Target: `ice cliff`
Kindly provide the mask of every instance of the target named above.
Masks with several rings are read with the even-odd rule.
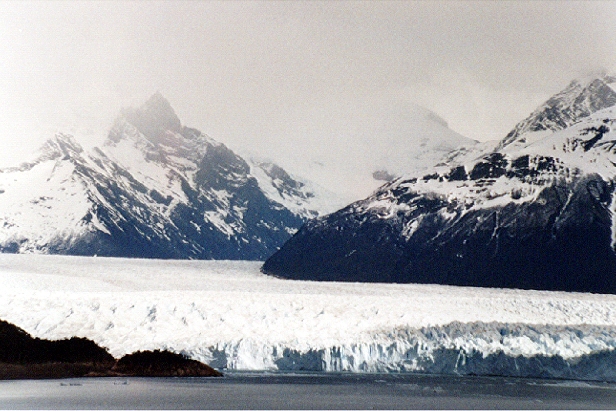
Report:
[[[616,296],[584,293],[548,292],[411,284],[324,283],[275,279],[261,274],[258,262],[140,260],[35,255],[0,255],[0,318],[12,322],[36,337],[58,339],[74,336],[88,338],[107,349],[117,358],[134,351],[162,349],[184,354],[223,370],[361,372],[406,372],[537,377],[616,381]]]

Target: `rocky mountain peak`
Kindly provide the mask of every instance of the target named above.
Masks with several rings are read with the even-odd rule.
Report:
[[[263,260],[280,247],[308,218],[318,214],[312,189],[293,179],[281,167],[270,165],[269,172],[252,166],[231,150],[195,129],[182,126],[171,105],[160,93],[155,93],[142,107],[123,110],[108,134],[108,138],[101,147],[83,149],[70,134],[58,134],[44,145],[36,159],[17,168],[0,170],[0,224],[5,228],[0,234],[0,252],[67,254],[149,258],[234,259]]]
[[[155,92],[139,109],[127,109],[123,113],[127,121],[132,124],[142,133],[151,140],[156,141],[168,131],[179,133],[182,129],[181,123],[170,103],[160,92]]]
[[[502,149],[514,143],[524,144],[528,141],[525,136],[529,133],[547,130],[552,131],[558,131],[566,128],[578,122],[582,119],[600,110],[616,105],[616,77],[603,73],[581,79],[573,80],[566,88],[546,101],[528,117],[516,125],[512,131],[502,140],[497,149]]]
[[[75,139],[72,135],[58,133],[52,138],[46,141],[42,148],[43,157],[47,158],[64,157],[72,157],[80,154],[84,151],[82,147]]]

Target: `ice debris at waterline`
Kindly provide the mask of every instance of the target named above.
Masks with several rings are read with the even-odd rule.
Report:
[[[382,284],[291,281],[267,277],[259,272],[260,263],[236,261],[168,261],[29,255],[0,255],[0,317],[15,324],[38,338],[59,339],[75,336],[89,338],[108,350],[115,358],[140,350],[169,350],[209,364],[219,369],[250,370],[384,372],[416,372],[541,377],[616,381],[616,296],[581,293],[547,292],[410,284]]]

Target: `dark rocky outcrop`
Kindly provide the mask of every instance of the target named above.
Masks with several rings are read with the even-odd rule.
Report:
[[[103,348],[84,338],[73,338],[65,340],[51,341],[32,337],[23,330],[5,321],[0,320],[0,379],[55,378],[77,377],[84,376],[90,373],[103,374],[115,363],[115,359]]]
[[[127,355],[116,361],[106,350],[88,339],[75,337],[63,340],[52,341],[32,337],[22,329],[8,322],[0,320],[0,379],[24,379],[69,378],[89,376],[147,376],[156,377],[189,376],[199,377],[222,376],[221,373],[204,364],[167,351],[141,352]]]
[[[19,364],[54,362],[75,363],[83,362],[100,363],[114,363],[114,359],[105,349],[100,347],[90,340],[83,338],[76,338],[54,341],[33,338],[23,330],[5,321],[0,320],[0,362]]]
[[[111,369],[112,372],[127,376],[166,376],[189,377],[213,377],[222,376],[222,374],[211,367],[200,362],[186,358],[182,355],[165,351],[154,350],[156,351],[141,351],[127,355],[118,360]]]

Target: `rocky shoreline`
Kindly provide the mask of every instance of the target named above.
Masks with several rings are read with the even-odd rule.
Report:
[[[223,374],[208,365],[187,358],[182,355],[165,351],[141,351],[127,355],[117,360],[104,349],[90,340],[83,338],[53,341],[34,338],[18,327],[0,319],[0,379],[46,379],[57,378],[137,376],[150,377],[219,377]]]

